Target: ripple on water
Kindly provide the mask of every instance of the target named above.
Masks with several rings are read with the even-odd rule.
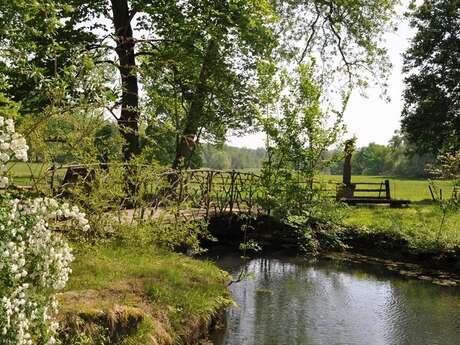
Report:
[[[227,327],[223,333],[216,335],[215,344],[220,345],[366,345],[460,345],[460,294],[458,289],[440,287],[416,280],[409,280],[389,274],[374,267],[361,266],[327,260],[311,263],[298,259],[279,259],[257,258],[243,264],[237,256],[222,257],[218,262],[226,269],[237,274],[242,267],[253,274],[253,278],[232,285],[231,290],[238,306],[227,310]]]

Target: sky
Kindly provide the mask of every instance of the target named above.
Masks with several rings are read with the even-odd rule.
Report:
[[[380,97],[381,92],[377,89],[368,89],[366,93],[367,97],[362,96],[358,91],[353,93],[344,116],[344,121],[347,127],[347,131],[345,138],[357,137],[357,142],[358,146],[365,146],[372,142],[380,144],[387,144],[389,139],[393,136],[395,130],[400,129],[400,116],[403,104],[402,99],[402,93],[404,89],[402,70],[402,54],[409,45],[409,41],[413,34],[406,20],[402,18],[398,21],[398,28],[397,32],[385,34],[385,45],[388,50],[389,57],[392,64],[392,68],[388,83],[389,87],[388,91],[391,101],[387,102]],[[261,132],[241,137],[230,137],[228,141],[229,145],[240,147],[256,148],[264,146],[265,135]]]

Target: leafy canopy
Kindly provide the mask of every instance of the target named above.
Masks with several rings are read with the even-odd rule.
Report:
[[[410,47],[405,54],[404,71],[407,75],[405,82],[407,86],[404,95],[405,104],[403,111],[402,129],[407,134],[407,138],[416,146],[419,152],[424,153],[430,152],[436,155],[440,152],[452,152],[460,148],[460,4],[460,0],[426,0],[419,6],[413,5],[410,13],[411,25],[417,32]]]

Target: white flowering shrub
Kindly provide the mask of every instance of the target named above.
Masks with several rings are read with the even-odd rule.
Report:
[[[28,147],[24,138],[19,134],[15,132],[15,128],[14,123],[12,119],[5,119],[0,115],[0,188],[5,188],[8,183],[8,178],[5,176],[7,168],[6,163],[13,158],[23,161],[27,161],[27,153]]]
[[[64,287],[71,271],[70,264],[73,258],[70,248],[57,229],[64,230],[69,228],[87,230],[89,226],[85,214],[67,204],[60,205],[56,200],[48,198],[38,198],[30,200],[11,199],[7,194],[0,196],[0,345],[43,345],[56,343],[57,324],[55,318],[57,311],[57,304],[53,294]],[[0,158],[3,168],[11,157],[27,160],[27,147],[24,138],[14,132],[14,126],[11,121],[0,118]],[[0,174],[2,183],[7,184],[4,174],[5,169]]]

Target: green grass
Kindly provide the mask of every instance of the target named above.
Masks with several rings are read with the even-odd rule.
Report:
[[[32,185],[34,178],[38,181],[38,180],[42,180],[47,168],[43,163],[16,162],[12,162],[7,164],[8,173],[11,178],[12,182],[17,185]]]
[[[376,176],[352,176],[352,182],[379,182],[389,178],[392,198],[409,200],[413,203],[406,208],[392,209],[386,206],[357,206],[348,208],[345,224],[364,232],[373,233],[382,232],[402,237],[407,240],[410,246],[417,251],[422,251],[440,249],[449,249],[460,246],[460,211],[453,211],[448,214],[441,229],[442,212],[437,204],[433,202],[428,186],[428,180],[418,179],[410,179]],[[453,188],[449,181],[436,181],[436,186],[442,189],[444,197],[450,197]],[[324,175],[323,180],[341,182],[342,177],[337,175]]]
[[[350,208],[345,223],[350,226],[367,233],[385,233],[400,236],[407,240],[410,246],[417,251],[427,251],[440,249],[444,250],[460,246],[460,211],[451,212],[447,216],[442,229],[441,226],[442,213],[437,205],[414,205],[408,208],[392,209],[385,207],[367,207],[359,206]]]
[[[352,178],[352,182],[368,182],[379,183],[386,179],[390,180],[390,186],[392,198],[399,199],[406,199],[415,202],[426,200],[432,200],[432,198],[429,189],[429,182],[425,179],[407,179],[394,177],[370,176],[354,175]],[[438,186],[443,189],[443,193],[448,196],[452,193],[452,187],[448,181],[436,181]],[[323,175],[324,180],[327,181],[342,182],[342,176],[336,175]]]
[[[181,255],[153,248],[144,248],[115,245],[104,246],[99,246],[78,250],[73,266],[72,276],[61,298],[62,309],[65,314],[72,313],[77,315],[97,313],[101,310],[110,315],[112,310],[122,307],[134,315],[138,313],[144,315],[142,323],[137,331],[125,340],[126,344],[145,343],[145,339],[154,337],[160,343],[170,343],[187,336],[196,325],[207,321],[222,308],[231,302],[226,285],[228,275],[209,262],[200,261]]]
[[[454,246],[460,246],[459,232],[460,214],[454,214],[449,216],[443,230],[439,234],[439,227],[441,216],[438,208],[433,204],[428,181],[423,179],[407,179],[394,177],[353,175],[352,182],[368,182],[379,183],[386,179],[390,179],[390,185],[392,198],[409,200],[413,203],[408,208],[397,210],[380,207],[369,207],[359,206],[350,208],[349,215],[346,220],[347,224],[370,231],[381,231],[400,232],[416,248],[421,248],[439,246],[447,248]],[[34,176],[41,176],[46,169],[41,163],[28,163],[18,162],[9,166],[11,175],[14,176],[13,182],[18,184],[31,185],[31,169]],[[446,181],[436,181],[437,186],[442,189],[444,197],[450,197],[452,190],[450,183]],[[337,175],[322,175],[322,181],[341,182],[343,176]],[[213,188],[213,193],[224,194],[221,185],[217,184]],[[336,185],[331,185],[332,194]],[[257,173],[257,168],[250,171]],[[61,169],[60,174],[65,173]],[[198,186],[194,187],[199,191]]]
[[[12,163],[8,163],[8,169],[12,176],[21,177],[28,177],[33,174],[33,175],[37,175],[39,174],[46,169],[45,165],[43,163],[39,163],[17,162],[10,162]]]
[[[394,177],[370,176],[354,175],[351,182],[368,182],[379,183],[386,179],[390,180],[391,193],[393,198],[400,199],[407,199],[415,202],[427,200],[432,200],[428,185],[428,180],[424,179],[407,179]],[[15,162],[8,165],[10,175],[12,178],[13,183],[20,185],[33,185],[32,175],[43,183],[43,175],[47,168],[43,163],[33,163]],[[443,181],[439,181],[438,184],[443,190],[444,195],[449,196],[452,190],[448,182]],[[341,182],[343,176],[337,175],[322,175],[322,179],[325,181]],[[244,172],[249,172],[258,173],[261,169],[245,169]],[[65,171],[60,169],[57,174],[63,175]],[[217,190],[221,186],[215,186]],[[336,186],[331,186],[332,190]]]

